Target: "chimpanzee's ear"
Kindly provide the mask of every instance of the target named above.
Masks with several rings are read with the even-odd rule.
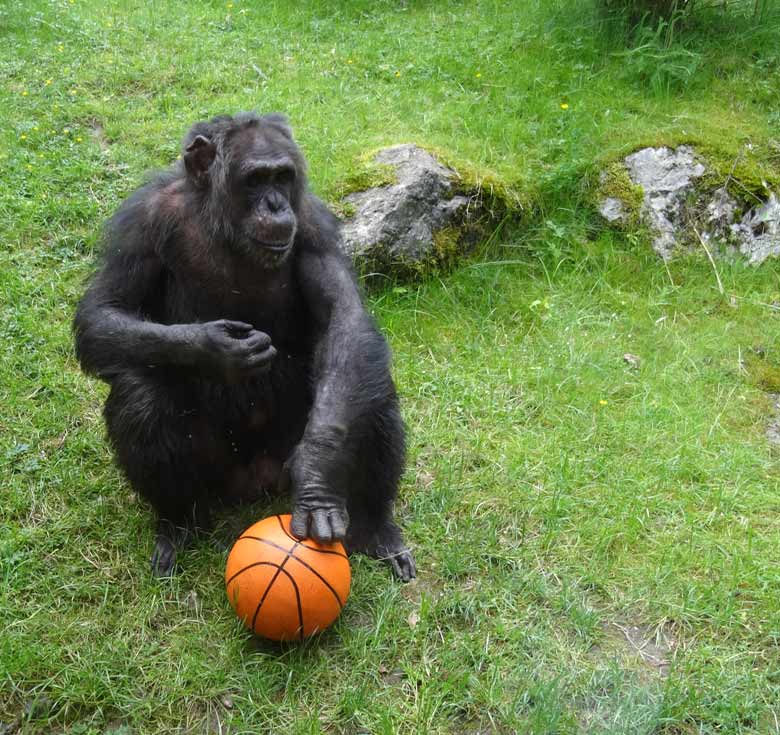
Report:
[[[183,158],[187,172],[194,180],[197,184],[201,185],[205,183],[208,170],[216,155],[216,147],[213,141],[203,135],[198,135],[186,146]]]
[[[263,116],[263,120],[291,140],[293,139],[293,133],[287,117],[285,115],[278,113],[271,113]]]

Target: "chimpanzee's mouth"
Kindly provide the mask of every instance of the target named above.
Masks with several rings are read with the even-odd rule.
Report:
[[[273,242],[257,241],[257,244],[265,249],[270,251],[280,253],[288,249],[291,241],[287,240],[282,242]]]

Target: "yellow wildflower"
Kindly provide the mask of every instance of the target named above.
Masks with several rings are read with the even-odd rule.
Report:
[[[608,405],[608,402],[605,400],[601,399],[600,401],[599,399],[599,405],[604,406]]]
[[[561,102],[560,107],[562,110],[567,110],[569,107],[568,103],[562,103]]]
[[[27,135],[25,134],[21,134],[20,137],[21,140],[25,140],[27,139]]]

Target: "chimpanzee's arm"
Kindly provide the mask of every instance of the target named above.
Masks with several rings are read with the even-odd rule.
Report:
[[[396,394],[390,372],[390,355],[387,343],[364,308],[356,281],[347,259],[334,244],[298,252],[298,277],[316,333],[313,369],[313,404],[303,438],[290,463],[294,500],[292,531],[301,537],[311,536],[321,541],[344,537],[348,523],[345,506],[348,473],[359,459],[355,452],[364,427],[378,406],[386,404]]]
[[[167,326],[149,320],[148,306],[163,287],[163,272],[162,265],[153,250],[142,243],[133,242],[132,233],[127,241],[110,242],[102,268],[95,276],[78,306],[74,321],[75,340],[77,356],[86,371],[105,379],[132,366],[160,365],[175,362],[185,363],[188,359],[187,347],[188,337],[181,325]]]
[[[170,233],[162,220],[156,221],[147,204],[148,193],[142,189],[121,208],[107,228],[105,259],[78,306],[74,320],[76,353],[85,371],[107,380],[128,368],[167,365],[191,366],[229,376],[250,374],[267,368],[275,354],[268,335],[253,329],[252,325],[224,320],[205,323],[167,325],[154,320],[154,312],[165,301],[165,271],[156,246]]]

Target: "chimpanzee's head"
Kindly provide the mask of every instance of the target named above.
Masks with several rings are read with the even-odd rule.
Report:
[[[297,217],[306,185],[304,159],[294,140],[286,118],[277,114],[261,116],[254,113],[240,113],[233,117],[223,116],[193,126],[184,140],[184,163],[188,180],[205,200],[210,235],[270,268],[280,265],[291,253],[298,223]]]

